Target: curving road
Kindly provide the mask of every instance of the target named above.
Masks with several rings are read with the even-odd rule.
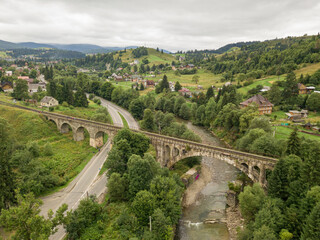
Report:
[[[89,195],[94,195],[99,196],[106,191],[106,186],[107,178],[105,174],[98,176],[99,172],[107,156],[111,146],[111,144],[109,140],[101,149],[89,162],[81,172],[67,187],[60,191],[51,195],[42,198],[43,204],[41,207],[41,214],[46,216],[49,209],[51,209],[55,212],[61,205],[65,203],[68,204],[68,210],[75,209],[79,204],[80,200]],[[50,237],[50,239],[55,240],[59,240],[63,238],[66,234],[63,227],[59,226],[58,230],[55,234]]]
[[[67,187],[56,193],[42,198],[43,204],[41,207],[41,214],[46,216],[50,208],[55,212],[63,203],[68,204],[68,210],[74,209],[78,207],[80,200],[89,195],[95,195],[98,197],[106,191],[107,178],[105,174],[99,176],[98,174],[103,164],[107,157],[108,153],[111,148],[111,144],[109,140],[94,157],[89,162],[81,172]],[[125,118],[130,129],[139,129],[139,126],[137,122],[128,111],[105,99],[98,97],[101,101],[101,106],[106,107],[110,114],[114,124],[122,127],[123,125],[122,119],[119,113]],[[66,233],[63,227],[59,225],[58,231],[49,238],[52,240],[58,240],[63,239]]]
[[[112,119],[114,125],[123,127],[122,126],[124,125],[121,117],[119,114],[119,113],[124,117],[127,122],[130,129],[133,129],[140,130],[138,122],[136,121],[128,111],[121,107],[111,102],[100,97],[96,96],[96,98],[100,99],[101,103],[101,106],[106,107]],[[89,96],[88,92],[87,94],[86,93],[87,97]]]
[[[128,111],[121,107],[115,104],[100,97],[96,97],[99,98],[101,101],[101,105],[107,108],[112,118],[114,125],[123,126],[123,123],[119,113],[124,117],[127,122],[130,129],[134,129],[139,130],[139,126],[138,123],[132,116]]]

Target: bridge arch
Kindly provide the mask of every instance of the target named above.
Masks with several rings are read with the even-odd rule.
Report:
[[[86,129],[82,126],[80,126],[75,129],[74,130],[73,137],[75,141],[83,141],[85,138],[85,131]]]
[[[63,133],[68,133],[71,129],[72,131],[72,126],[68,123],[67,122],[63,122],[60,127],[60,132]]]

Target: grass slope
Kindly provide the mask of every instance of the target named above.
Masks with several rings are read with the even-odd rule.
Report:
[[[0,105],[0,116],[8,121],[11,126],[10,130],[18,143],[22,144],[26,144],[27,142],[34,141],[38,143],[41,149],[46,143],[50,143],[54,151],[53,156],[46,156],[40,155],[39,160],[43,162],[45,166],[49,168],[52,173],[57,175],[61,178],[61,182],[65,183],[69,181],[77,175],[91,158],[95,154],[96,150],[90,146],[88,136],[84,141],[78,142],[73,141],[72,132],[65,134],[61,134],[57,129],[56,125],[43,119],[42,117],[35,113]]]
[[[139,62],[141,63],[143,58],[144,60],[146,57],[149,61],[149,65],[152,66],[153,64],[157,65],[162,64],[167,64],[165,63],[171,64],[172,61],[176,60],[175,57],[170,54],[164,53],[159,52],[154,49],[150,48],[148,48],[148,55],[138,58]],[[121,55],[120,57],[123,62],[131,63],[132,62],[136,59],[132,54],[132,50],[130,49],[125,52],[126,53],[121,53]],[[115,55],[115,59],[119,57],[119,53]]]

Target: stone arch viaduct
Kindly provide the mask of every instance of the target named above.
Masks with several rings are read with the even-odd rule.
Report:
[[[248,175],[254,182],[258,182],[265,187],[266,181],[266,169],[272,170],[277,161],[277,159],[267,157],[248,153],[225,148],[213,146],[176,138],[132,129],[133,131],[142,133],[149,137],[151,144],[155,147],[157,155],[157,161],[159,161],[162,166],[171,167],[180,160],[188,157],[197,156],[204,156],[216,158],[226,162],[236,167]],[[101,123],[52,113],[46,113],[42,113],[47,119],[56,123],[58,129],[61,133],[65,133],[72,129],[74,141],[80,141],[84,139],[84,130],[86,129],[90,136],[90,145],[94,147],[101,147],[103,144],[103,138],[104,134],[108,134],[110,140],[122,127]]]
[[[266,170],[268,169],[272,170],[278,159],[243,152],[226,148],[218,147],[190,141],[162,135],[133,129],[130,130],[142,133],[150,138],[151,144],[155,147],[157,155],[157,160],[162,166],[171,167],[180,160],[188,157],[197,156],[204,156],[217,158],[234,166],[245,173],[255,182],[259,182],[262,186],[266,186]],[[90,145],[94,147],[99,147],[103,145],[103,138],[104,134],[108,134],[110,141],[113,137],[122,127],[68,116],[54,113],[40,111],[18,106],[26,110],[37,112],[46,117],[47,120],[52,121],[56,124],[58,129],[62,134],[71,131],[72,129],[74,141],[80,141],[84,139],[85,128],[90,136]]]

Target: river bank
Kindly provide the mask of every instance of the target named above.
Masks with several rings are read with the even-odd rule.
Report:
[[[179,240],[190,239],[216,239],[223,240],[232,239],[237,239],[237,228],[242,226],[242,220],[239,209],[232,207],[226,208],[226,193],[228,190],[228,182],[236,180],[236,177],[239,172],[236,168],[224,162],[215,159],[203,157],[201,163],[201,170],[200,177],[186,189],[182,204],[184,208],[179,228]],[[225,142],[220,140],[214,133],[200,127],[192,125],[189,121],[187,125],[189,129],[193,131],[201,137],[203,143],[212,145],[226,147]]]
[[[198,198],[201,191],[211,180],[212,178],[211,172],[209,167],[202,162],[201,163],[201,168],[200,177],[189,186],[185,191],[182,203],[182,205],[184,208],[188,207],[196,202],[197,198]]]
[[[237,229],[242,229],[244,224],[244,220],[241,215],[239,206],[235,206],[237,207],[228,207],[226,210],[227,221],[226,222],[230,237],[230,240],[237,240]]]

